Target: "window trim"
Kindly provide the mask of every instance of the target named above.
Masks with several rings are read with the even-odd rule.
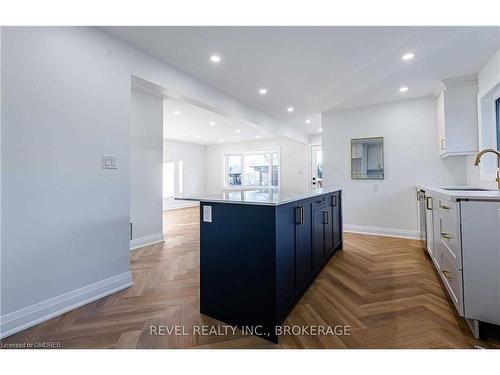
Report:
[[[495,100],[496,116],[496,139],[497,143],[496,147],[499,152],[500,150],[500,97],[499,97]]]
[[[237,190],[260,189],[281,189],[281,178],[282,174],[281,167],[281,149],[272,149],[270,150],[255,151],[235,152],[224,153],[224,171],[223,175],[224,181],[223,185],[225,189],[230,190]],[[265,186],[253,185],[246,185],[244,176],[245,164],[245,156],[250,155],[255,155],[270,154],[269,162],[270,172],[272,169],[272,157],[270,156],[274,153],[278,153],[278,186],[271,186],[272,180],[271,174],[269,180],[269,185]],[[229,186],[228,181],[227,175],[228,169],[228,158],[231,156],[241,156],[241,185],[235,186]]]

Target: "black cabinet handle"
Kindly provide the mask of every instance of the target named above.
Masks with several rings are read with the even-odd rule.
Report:
[[[298,225],[303,225],[304,223],[304,208],[303,206],[299,206],[295,208],[295,223]]]
[[[323,222],[324,224],[328,224],[328,211],[324,211],[323,214]]]
[[[335,196],[332,196],[332,206],[335,207],[337,206],[337,196],[333,195]]]

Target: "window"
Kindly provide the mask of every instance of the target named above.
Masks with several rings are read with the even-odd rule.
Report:
[[[232,187],[241,186],[242,162],[242,155],[227,155],[226,169],[227,183],[227,187]]]
[[[279,152],[257,152],[253,153],[247,153],[226,155],[225,162],[226,169],[225,173],[226,187],[234,188],[241,187],[257,187],[270,188],[279,187],[279,180],[280,176],[279,169]]]
[[[500,151],[500,99],[499,97],[496,101],[496,126],[497,144],[497,150]]]

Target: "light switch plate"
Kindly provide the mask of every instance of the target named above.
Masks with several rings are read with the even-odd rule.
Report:
[[[203,206],[203,222],[207,222],[211,223],[212,221],[212,206],[208,206],[207,205]]]
[[[117,169],[117,156],[115,155],[102,155],[102,169]]]

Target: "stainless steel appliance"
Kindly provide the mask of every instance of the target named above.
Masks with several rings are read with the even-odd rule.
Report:
[[[419,229],[420,239],[425,242],[424,243],[426,249],[427,249],[426,218],[427,213],[426,198],[425,191],[421,189],[417,189],[417,190],[416,194],[418,203],[419,223]]]

